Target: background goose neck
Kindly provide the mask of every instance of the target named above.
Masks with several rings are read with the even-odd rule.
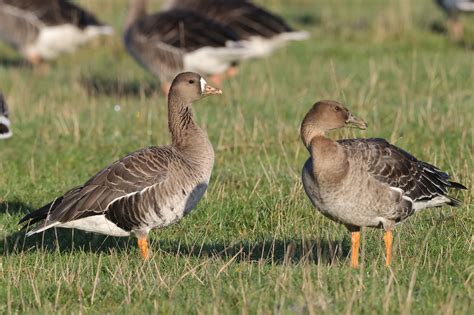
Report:
[[[126,18],[125,19],[124,30],[128,30],[131,25],[138,20],[146,15],[146,12],[147,0],[129,0]]]

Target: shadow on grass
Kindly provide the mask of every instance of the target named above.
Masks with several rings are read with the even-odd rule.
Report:
[[[0,57],[0,67],[9,68],[32,68],[31,64],[29,64],[26,60],[19,58],[6,58],[2,57],[1,59]]]
[[[256,242],[239,242],[228,245],[221,244],[185,245],[173,242],[159,242],[159,250],[168,254],[189,257],[218,257],[227,260],[233,259],[238,262],[256,262],[263,261],[274,264],[279,264],[298,263],[302,261],[319,264],[332,264],[336,261],[345,259],[349,252],[350,247],[348,243],[340,241],[314,240],[288,239],[275,239]]]
[[[29,209],[32,209],[33,207],[20,201],[14,200],[15,201],[11,201],[5,202],[7,201],[0,202],[0,214],[4,214],[11,213],[9,214],[23,213],[27,213]]]
[[[114,79],[105,78],[98,76],[93,76],[89,77],[83,77],[79,79],[79,84],[86,90],[89,95],[101,95],[121,97],[134,97],[145,96],[147,97],[161,92],[159,86],[152,82],[147,82],[143,83],[135,81],[122,81],[114,78]]]
[[[305,262],[320,264],[331,264],[336,261],[345,259],[349,252],[349,244],[342,241],[288,239],[274,239],[256,242],[244,241],[230,244],[214,243],[205,243],[201,245],[184,244],[177,241],[152,241],[151,247],[154,252],[175,256],[205,258],[220,258],[226,260],[234,260],[238,262],[264,262],[274,264],[283,264]],[[24,231],[17,232],[4,238],[0,245],[0,256],[10,256],[22,253],[40,251],[54,252],[58,251],[68,253],[73,251],[95,253],[126,252],[136,251],[136,242],[134,238],[120,238],[106,236],[74,230],[57,228],[27,238]]]
[[[35,234],[26,238],[26,230],[19,231],[5,237],[0,244],[0,256],[10,256],[22,253],[39,251],[56,252],[56,251],[67,252],[80,251],[94,253],[109,253],[112,251],[131,251],[136,246],[133,238],[123,238],[113,237],[69,229],[53,228],[43,233]]]

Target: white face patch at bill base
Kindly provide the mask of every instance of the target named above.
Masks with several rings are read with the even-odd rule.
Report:
[[[200,80],[201,90],[201,94],[204,94],[205,90],[205,87],[207,83],[201,76]]]

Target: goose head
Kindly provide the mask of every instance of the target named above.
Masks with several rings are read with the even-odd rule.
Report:
[[[308,145],[315,136],[322,136],[326,132],[330,130],[346,127],[353,127],[361,129],[367,129],[367,123],[354,115],[344,106],[336,101],[329,100],[317,101],[306,115],[301,126],[301,136],[304,143]]]
[[[169,94],[169,98],[173,98],[178,97],[182,103],[189,104],[202,98],[209,95],[218,95],[223,94],[221,90],[213,87],[208,84],[201,75],[191,72],[185,72],[176,76],[171,85]]]

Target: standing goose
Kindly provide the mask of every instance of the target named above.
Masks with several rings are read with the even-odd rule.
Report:
[[[220,84],[222,74],[236,62],[248,57],[249,50],[240,44],[238,36],[229,28],[188,10],[170,10],[150,15],[146,15],[146,0],[130,0],[125,25],[124,42],[129,53],[145,68],[161,80],[163,90],[166,94],[169,89],[169,83],[176,74],[182,71],[192,71],[210,75],[213,82]]]
[[[0,38],[16,49],[32,64],[36,64],[43,60],[53,59],[63,52],[72,52],[79,46],[100,35],[107,35],[112,33],[112,28],[101,23],[90,13],[66,0],[0,0]]]
[[[463,12],[474,12],[474,0],[436,0],[437,4],[445,11],[448,17],[448,30],[450,35],[452,39],[457,40],[455,41],[462,39],[463,35],[463,26],[459,18],[459,14]]]
[[[12,132],[10,126],[10,121],[8,118],[8,110],[6,102],[1,92],[0,95],[0,139],[6,139],[11,137],[12,136]]]
[[[449,180],[449,176],[434,166],[422,161],[417,160],[414,156],[382,139],[347,139],[334,141],[324,136],[327,131],[348,126],[366,129],[366,123],[353,115],[342,105],[334,101],[318,101],[306,115],[301,126],[301,137],[310,154],[302,170],[302,180],[305,191],[314,206],[327,217],[346,226],[352,234],[351,266],[358,268],[358,254],[360,239],[360,227],[368,227],[383,228],[386,248],[386,266],[391,263],[392,231],[396,224],[400,223],[421,209],[446,205],[457,206],[459,201],[447,195],[448,188],[466,189],[463,185]]]
[[[115,236],[128,236],[132,234],[138,238],[138,245],[142,255],[146,260],[149,256],[147,236],[151,229],[164,227],[176,222],[193,209],[203,195],[207,188],[214,162],[214,152],[206,133],[193,120],[192,103],[207,95],[222,94],[222,91],[212,87],[197,73],[181,73],[173,80],[168,98],[168,122],[172,140],[172,145],[145,148],[130,154],[115,162],[98,173],[82,185],[72,189],[50,203],[22,218],[19,223],[25,222],[29,225],[40,222],[35,228],[27,233],[27,236],[55,227],[73,228]]]
[[[280,17],[258,6],[247,0],[169,0],[165,6],[168,8],[192,10],[208,18],[223,24],[232,29],[241,39],[246,41],[246,45],[251,48],[253,56],[258,56],[262,57],[270,54],[276,49],[281,47],[290,41],[298,41],[307,39],[310,35],[304,31],[295,31]]]

